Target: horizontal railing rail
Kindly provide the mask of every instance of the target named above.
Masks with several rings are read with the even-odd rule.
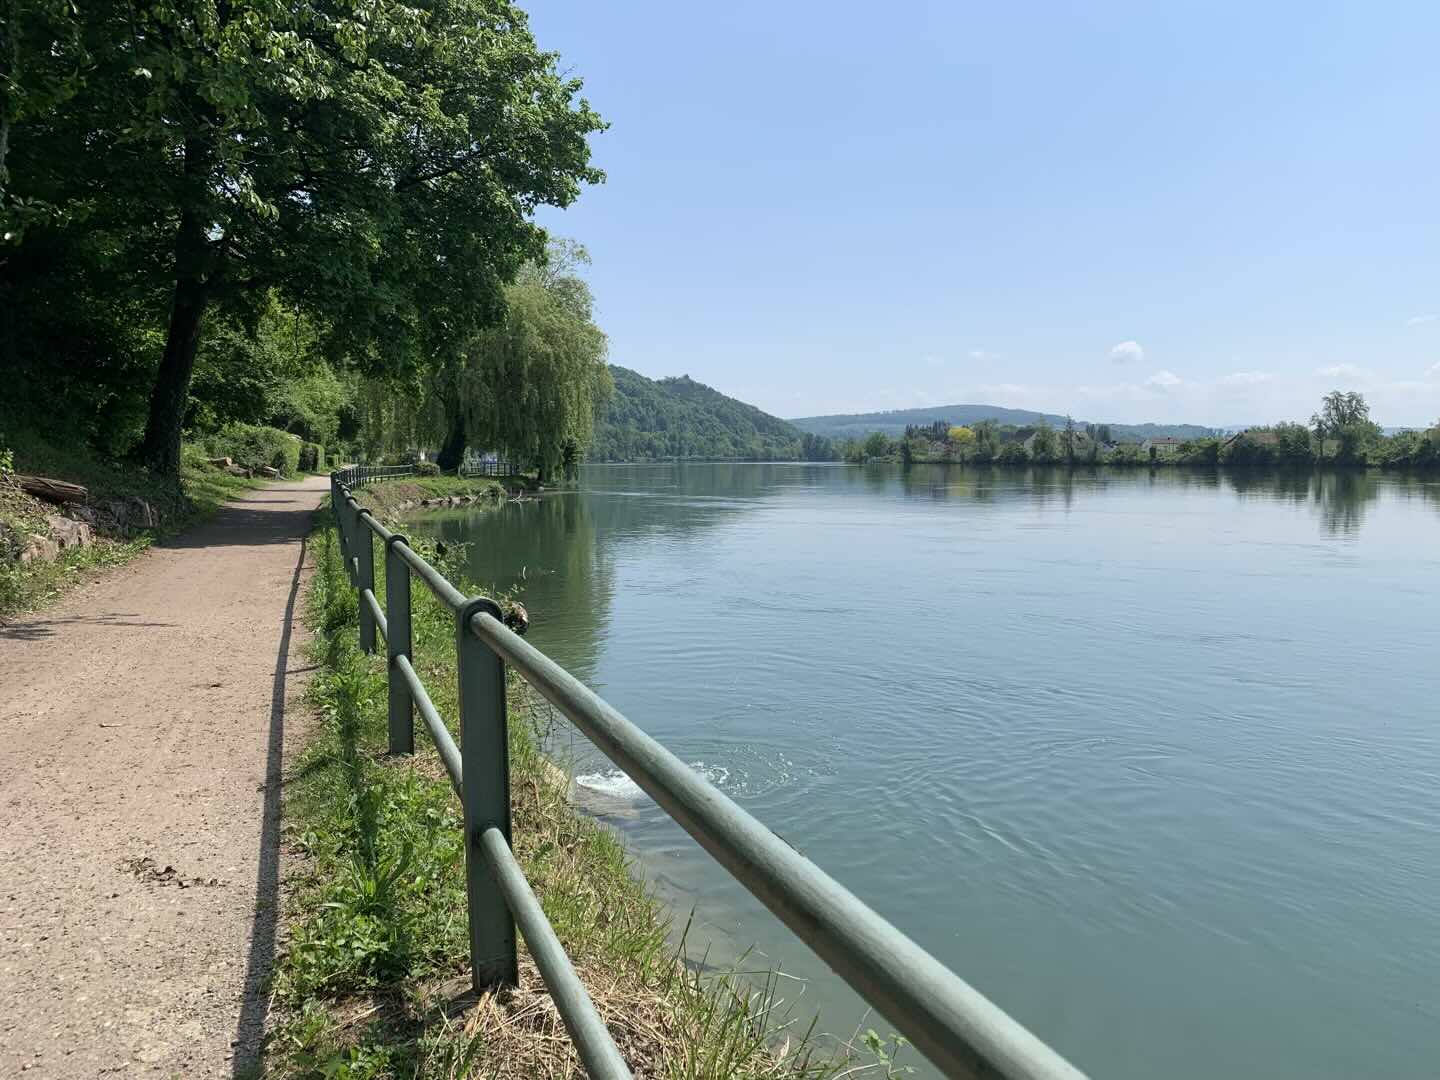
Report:
[[[520,471],[518,464],[512,461],[501,459],[463,462],[458,471],[461,476],[512,477],[518,475]]]
[[[476,990],[515,984],[518,978],[517,923],[590,1077],[607,1080],[631,1074],[525,879],[511,846],[505,667],[509,665],[650,796],[730,873],[948,1076],[1075,1080],[1083,1075],[1058,1054],[643,731],[572,675],[506,625],[501,609],[491,598],[466,596],[359,502],[355,491],[374,479],[409,473],[414,467],[354,467],[332,474],[332,500],[345,566],[359,599],[359,645],[373,653],[377,631],[386,640],[389,699],[388,734],[391,753],[414,753],[413,716],[420,713],[460,800],[464,814],[467,896],[472,976]],[[457,745],[413,668],[410,588],[412,572],[455,617],[460,739]],[[375,595],[374,540],[384,544],[385,605]]]

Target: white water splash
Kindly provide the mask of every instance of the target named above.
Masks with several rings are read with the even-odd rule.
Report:
[[[615,768],[607,771],[577,775],[575,779],[576,785],[614,799],[633,802],[649,798],[638,784],[625,773]],[[717,787],[724,788],[730,777],[730,771],[722,766],[711,766],[702,761],[690,762],[690,767]]]

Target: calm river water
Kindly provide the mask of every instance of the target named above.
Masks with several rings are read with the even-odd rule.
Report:
[[[658,465],[585,468],[579,489],[485,513],[422,518],[448,540],[466,540],[476,579],[521,590],[534,622],[529,638],[1065,1055],[1099,1079],[1434,1077],[1440,1073],[1440,484],[1377,476],[1220,477],[1175,471],[1103,473],[788,465]],[[556,747],[575,756],[581,803],[623,829],[664,896],[698,917],[692,937],[722,959],[758,943],[747,964],[776,964],[800,977],[785,990],[828,1031],[848,1036],[862,1017],[856,1000],[629,782],[572,737]]]

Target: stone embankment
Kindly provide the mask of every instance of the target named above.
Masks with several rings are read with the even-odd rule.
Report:
[[[138,496],[92,499],[86,487],[48,478],[16,475],[5,479],[4,504],[7,520],[0,520],[0,559],[25,563],[57,560],[64,551],[90,545],[98,535],[127,538],[144,529],[160,527],[162,519],[155,506]]]

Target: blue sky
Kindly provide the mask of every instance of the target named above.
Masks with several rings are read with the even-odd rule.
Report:
[[[970,402],[1037,408],[1097,420],[1242,424],[1308,416],[1326,389],[1363,390],[1382,424],[1422,424],[1440,415],[1440,4],[1022,4],[686,3],[523,0],[539,40],[586,82],[586,95],[613,126],[593,143],[608,180],[567,211],[542,214],[546,226],[586,243],[594,260],[590,276],[613,361],[652,376],[686,374],[783,416]]]

